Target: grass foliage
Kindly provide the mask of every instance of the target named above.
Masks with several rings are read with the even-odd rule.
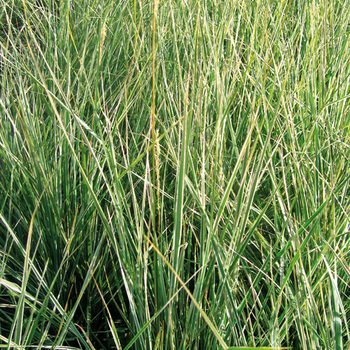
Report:
[[[343,349],[349,344],[350,210],[350,61],[350,1],[262,0],[258,1],[188,0],[59,0],[0,0],[0,347],[10,349],[254,349]]]

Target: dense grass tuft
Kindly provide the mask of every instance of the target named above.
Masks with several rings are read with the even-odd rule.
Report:
[[[0,347],[19,349],[207,349],[343,349],[350,344],[349,320],[350,236],[350,69],[349,54],[350,1],[305,1],[228,1],[60,0],[0,0]]]

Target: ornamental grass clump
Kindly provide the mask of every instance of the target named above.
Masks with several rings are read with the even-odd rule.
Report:
[[[145,1],[137,0],[67,1],[37,0],[15,1],[1,0],[0,18],[0,348],[81,349],[346,349],[349,345],[350,171],[349,2],[327,1]]]

